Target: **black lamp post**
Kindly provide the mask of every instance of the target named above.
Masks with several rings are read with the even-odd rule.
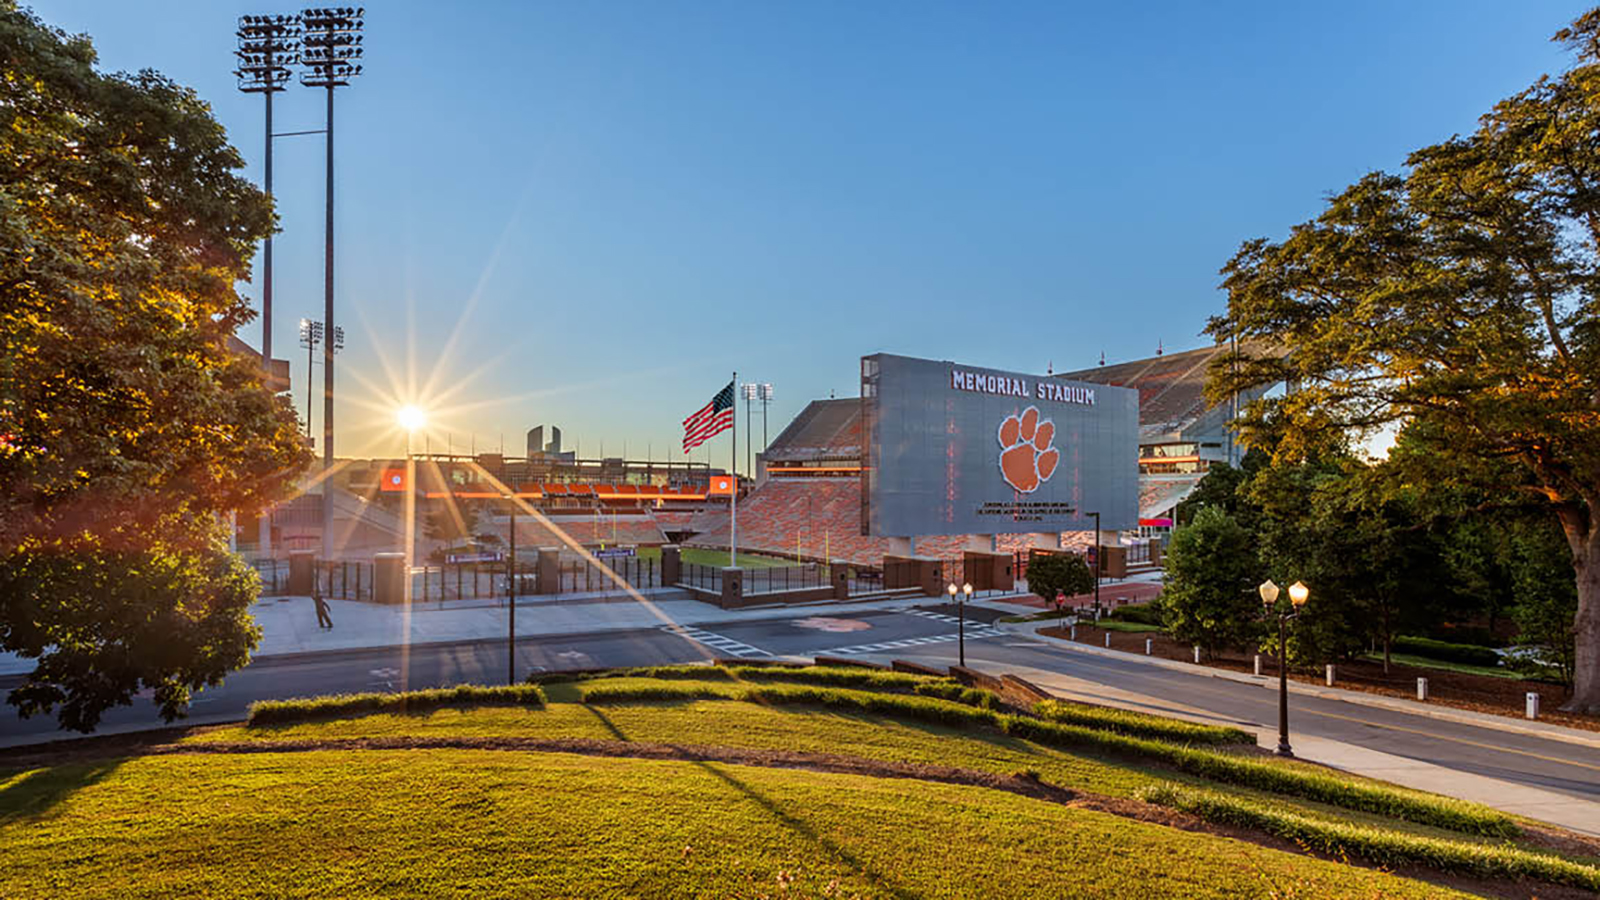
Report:
[[[1094,592],[1094,599],[1095,621],[1099,622],[1101,609],[1100,602],[1100,575],[1103,569],[1103,562],[1100,544],[1100,534],[1101,514],[1097,512],[1089,512],[1084,514],[1093,517],[1095,526],[1093,535],[1094,577],[1095,581]]]
[[[1267,615],[1277,614],[1279,635],[1278,648],[1278,663],[1280,678],[1279,717],[1279,742],[1276,752],[1279,756],[1294,757],[1289,741],[1286,648],[1286,630],[1288,621],[1298,616],[1300,608],[1306,603],[1310,591],[1303,583],[1297,582],[1289,588],[1292,611],[1285,612],[1277,610],[1277,602],[1280,592],[1280,587],[1269,579],[1257,588]]]

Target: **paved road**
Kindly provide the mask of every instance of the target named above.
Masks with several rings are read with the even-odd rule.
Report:
[[[517,670],[522,677],[533,671],[681,663],[720,657],[767,658],[776,655],[810,656],[842,648],[847,653],[859,645],[904,642],[895,651],[954,639],[952,617],[883,611],[846,618],[801,614],[792,619],[722,623],[715,632],[688,627],[677,633],[658,628],[519,639],[517,646]],[[225,685],[197,693],[188,719],[176,724],[205,724],[242,719],[252,701],[332,693],[420,688],[463,683],[503,683],[507,677],[506,644],[498,640],[447,645],[420,645],[407,652],[394,648],[264,658],[227,678]],[[9,709],[0,708],[0,747],[80,736],[57,728],[51,718],[18,719]],[[134,705],[109,711],[97,733],[116,733],[164,726],[148,699],[136,699]],[[0,678],[0,692],[20,682],[20,678]]]
[[[720,623],[714,631],[645,629],[523,639],[517,645],[518,672],[686,662],[715,656],[757,658],[779,655],[887,655],[946,666],[958,656],[952,606],[831,616],[819,611],[787,619]],[[1593,802],[1600,801],[1600,750],[1567,742],[1450,722],[1336,700],[1295,695],[1290,699],[1294,733],[1327,738],[1464,772],[1537,787]],[[376,650],[263,660],[229,677],[224,686],[197,695],[191,723],[238,720],[254,700],[336,692],[398,689],[470,682],[502,683],[506,676],[506,651],[503,642]],[[967,661],[991,668],[1026,667],[1048,670],[1221,715],[1251,728],[1276,724],[1276,693],[1258,687],[1118,659],[1068,651],[984,627],[1002,613],[969,607]],[[56,730],[48,719],[20,720],[0,715],[0,747],[74,735]],[[147,701],[109,713],[101,732],[133,730],[161,725]]]

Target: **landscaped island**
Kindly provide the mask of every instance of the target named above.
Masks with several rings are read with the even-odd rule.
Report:
[[[0,896],[11,897],[689,897],[1302,897],[1586,896],[1600,887],[1600,845],[1479,806],[1263,756],[1243,731],[1028,696],[1027,686],[865,668],[732,665],[643,669],[544,677],[540,684],[261,703],[246,723],[143,738],[110,738],[0,755]]]

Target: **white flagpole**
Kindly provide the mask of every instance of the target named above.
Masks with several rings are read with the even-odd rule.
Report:
[[[732,477],[732,493],[730,497],[730,567],[736,567],[737,505],[738,477],[736,468],[738,444],[737,439],[737,411],[736,406],[738,391],[737,372],[735,371],[732,378],[733,392],[732,440],[730,454],[730,470]]]

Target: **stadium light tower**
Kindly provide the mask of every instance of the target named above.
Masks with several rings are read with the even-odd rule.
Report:
[[[238,64],[234,72],[239,90],[246,93],[260,93],[264,96],[265,124],[264,190],[270,199],[273,191],[273,94],[283,91],[292,74],[290,67],[298,61],[300,49],[300,24],[298,16],[260,16],[248,15],[239,17],[236,31]],[[273,349],[273,243],[270,230],[264,240],[262,278],[262,325],[261,354],[263,370],[270,372]],[[270,515],[262,515],[257,550],[264,556],[271,556]]]
[[[364,8],[306,8],[299,17],[302,28],[300,81],[305,86],[325,88],[326,94],[325,321],[330,338],[337,334],[334,311],[334,89],[346,85],[361,73],[361,66],[352,61],[362,58],[362,31],[364,24]],[[325,471],[334,466],[334,340],[324,343],[324,397],[323,452]],[[332,557],[333,486],[324,481],[323,498],[323,558]]]
[[[753,403],[758,399],[760,385],[756,383],[742,383],[741,388],[742,396],[745,402],[747,417],[747,464],[746,473],[750,478],[754,475],[752,451],[753,431],[752,425]]]
[[[767,418],[768,404],[773,398],[773,385],[770,383],[760,383],[758,386],[758,396],[762,404],[763,416],[763,453],[765,453],[767,446]]]

